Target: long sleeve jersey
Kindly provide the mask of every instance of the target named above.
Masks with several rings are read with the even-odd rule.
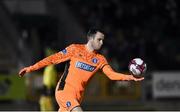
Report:
[[[112,80],[128,80],[128,79],[127,75],[115,72],[110,66],[104,56],[100,54],[95,51],[91,52],[88,51],[85,45],[86,44],[73,44],[67,47],[63,50],[50,56],[45,58],[42,60],[31,66],[30,67],[30,71],[34,71],[51,64],[59,64],[59,63],[67,61],[69,63],[64,75],[66,75],[66,76],[63,80],[65,81],[65,85],[69,85],[73,88],[76,93],[76,96],[78,96],[78,99],[81,99],[82,94],[84,91],[86,85],[90,78],[100,69],[107,75],[107,77],[111,79]],[[66,86],[65,87],[66,90]]]

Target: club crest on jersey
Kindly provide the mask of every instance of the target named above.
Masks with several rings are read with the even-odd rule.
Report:
[[[98,61],[97,58],[93,58],[92,61],[95,65]]]
[[[64,54],[68,53],[67,52],[66,48],[65,50],[64,48],[61,52]]]
[[[69,101],[67,101],[66,104],[67,107],[70,107],[71,106],[71,102]]]
[[[79,62],[76,62],[76,66],[75,64],[76,68],[79,68],[83,70],[90,71],[90,72],[94,71],[96,67],[82,62],[77,61]]]

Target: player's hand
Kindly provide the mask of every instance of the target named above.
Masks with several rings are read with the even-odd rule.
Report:
[[[144,80],[144,77],[138,78],[137,78],[132,75],[128,75],[130,80],[136,81],[140,81]]]
[[[140,81],[144,80],[144,77],[139,78],[135,78],[134,76],[134,81]]]
[[[140,81],[144,80],[144,77],[139,78],[135,78],[137,77],[132,76],[134,81]]]
[[[22,77],[31,70],[30,69],[29,67],[24,67],[26,68],[21,69],[19,73],[19,77]]]

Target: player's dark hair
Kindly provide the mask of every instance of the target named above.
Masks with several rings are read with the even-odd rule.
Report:
[[[101,32],[101,31],[95,28],[91,28],[91,30],[90,28],[87,34],[87,38],[89,38],[87,39],[94,38],[94,36],[95,36],[97,32]]]

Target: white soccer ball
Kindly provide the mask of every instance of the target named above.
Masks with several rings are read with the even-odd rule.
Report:
[[[147,66],[145,62],[140,58],[134,58],[134,59],[130,61],[129,66],[129,70],[132,74],[133,76],[138,78],[143,77],[145,72],[146,72]]]

